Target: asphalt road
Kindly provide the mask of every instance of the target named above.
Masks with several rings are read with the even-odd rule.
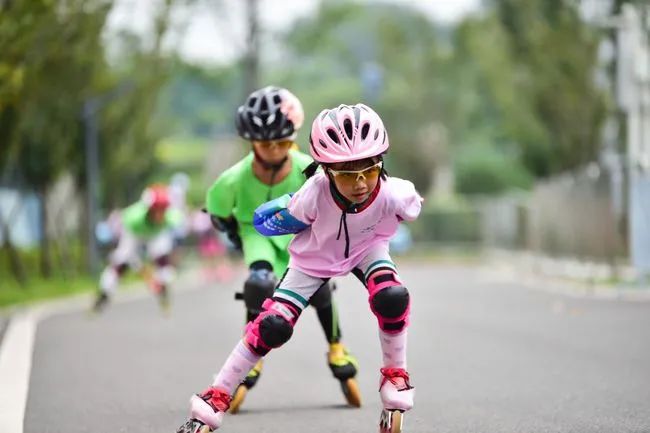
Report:
[[[405,433],[488,432],[604,432],[650,432],[650,302],[577,299],[523,288],[518,283],[497,278],[484,268],[432,265],[425,262],[404,264],[399,269],[414,298],[409,344],[409,367],[416,390],[416,406],[405,418]],[[240,336],[244,305],[233,300],[234,287],[242,282],[238,279],[236,284],[199,288],[176,294],[171,317],[163,317],[152,298],[114,305],[104,315],[90,320],[83,312],[51,317],[39,323],[25,421],[25,433],[152,433],[172,433],[186,418],[189,396],[205,387]],[[227,417],[221,431],[235,433],[274,433],[376,432],[380,406],[377,390],[380,355],[375,320],[368,308],[365,292],[355,279],[341,279],[337,295],[345,342],[361,363],[359,379],[365,403],[361,409],[346,408],[337,382],[331,376],[325,361],[326,345],[313,310],[303,314],[291,341],[268,356],[262,377],[239,415]],[[199,285],[184,280],[179,285]]]

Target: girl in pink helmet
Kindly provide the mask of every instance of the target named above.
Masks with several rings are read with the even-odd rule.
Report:
[[[250,368],[272,349],[279,347],[290,339],[295,324],[312,295],[332,277],[353,273],[367,287],[370,309],[378,320],[383,366],[380,370],[380,395],[383,406],[379,432],[401,432],[402,412],[412,409],[414,392],[406,368],[406,347],[410,305],[410,295],[397,273],[396,267],[389,254],[389,241],[402,220],[411,221],[419,216],[422,199],[411,182],[388,176],[384,169],[382,156],[389,149],[389,139],[381,119],[372,109],[362,104],[343,106],[322,111],[313,122],[310,139],[310,150],[315,162],[305,171],[309,179],[294,195],[287,195],[262,205],[255,211],[254,224],[259,232],[268,236],[297,233],[289,245],[290,259],[287,271],[276,287],[273,297],[264,302],[262,313],[247,326],[246,334],[232,352],[209,389],[191,399],[191,419],[179,429],[179,433],[209,432],[219,428],[233,392]]]

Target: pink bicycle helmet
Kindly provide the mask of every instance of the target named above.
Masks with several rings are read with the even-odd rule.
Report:
[[[369,107],[363,104],[357,104],[353,106],[341,105],[336,108],[323,110],[315,119],[312,125],[310,137],[310,152],[315,161],[319,163],[333,163],[353,161],[381,155],[389,149],[389,140],[383,123],[378,114]]]
[[[170,205],[170,201],[169,192],[167,186],[159,184],[155,184],[146,188],[142,194],[141,201],[146,205],[148,209],[158,209],[163,210],[167,209]]]

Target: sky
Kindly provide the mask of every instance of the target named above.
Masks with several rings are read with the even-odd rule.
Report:
[[[244,23],[244,0],[198,0],[193,6],[176,8],[173,15],[174,30],[166,42],[168,49],[177,50],[185,60],[196,63],[213,64],[225,64],[238,57],[242,51],[245,38]],[[124,28],[145,34],[151,32],[152,16],[161,0],[117,0],[109,17],[106,39],[110,41],[112,33]],[[314,14],[320,0],[260,0],[260,23],[262,30],[279,31],[289,28],[294,20]],[[468,14],[479,10],[481,0],[394,0],[390,2],[419,9],[433,20],[448,23],[456,22]],[[373,3],[378,0],[356,0],[361,3]]]

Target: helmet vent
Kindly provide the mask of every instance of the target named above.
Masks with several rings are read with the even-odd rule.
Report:
[[[379,133],[379,129],[377,129],[374,135],[374,140],[377,140]]]
[[[328,129],[327,132],[328,135],[335,143],[340,144],[338,136],[334,130],[332,129]]]
[[[348,118],[346,118],[343,123],[344,129],[347,137],[351,142],[352,138],[352,132],[353,134],[352,127],[352,123],[350,119]]]
[[[327,147],[326,143],[319,139],[319,143],[323,148],[327,148]]]
[[[356,127],[358,127],[360,119],[360,111],[359,107],[355,105],[354,108],[355,124]]]
[[[361,139],[364,140],[365,140],[368,135],[369,131],[370,125],[369,123],[365,123],[362,128],[361,131]]]
[[[253,97],[251,97],[249,101],[249,107],[254,107],[257,101],[257,98]]]
[[[281,99],[279,95],[277,95],[277,94],[273,96],[273,101],[275,104],[279,104],[281,103]]]
[[[260,106],[260,110],[263,111],[267,111],[268,109],[268,104],[266,98],[262,98],[261,104]]]

